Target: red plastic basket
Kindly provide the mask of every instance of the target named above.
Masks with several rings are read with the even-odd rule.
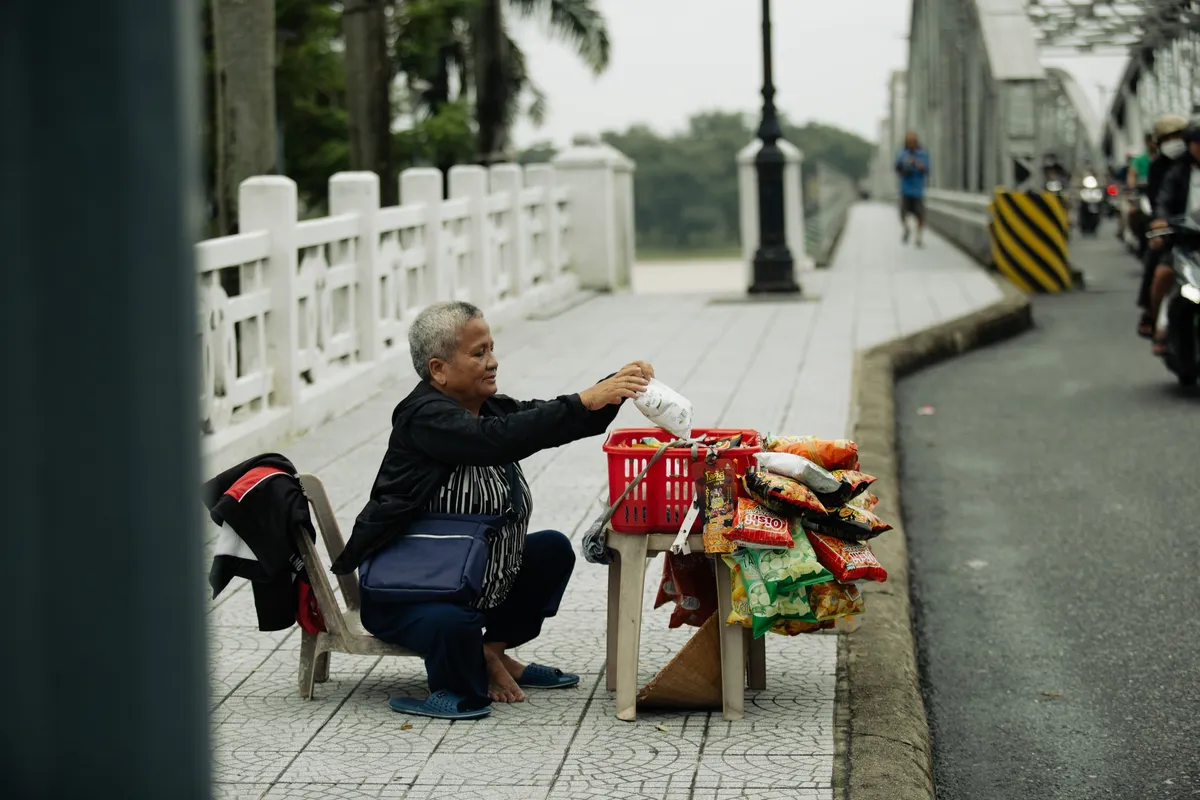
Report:
[[[640,534],[677,532],[693,501],[694,487],[690,478],[691,448],[673,448],[663,455],[615,511],[610,524],[615,532]],[[602,447],[608,458],[609,482],[609,504],[614,503],[655,454],[655,449],[630,446],[643,438],[654,438],[665,443],[676,437],[659,428],[615,429]],[[742,434],[743,446],[723,451],[720,457],[733,458],[738,476],[754,465],[754,454],[762,450],[757,431],[745,429],[719,429],[697,428],[692,430],[692,437],[715,436],[723,438]],[[700,448],[701,459],[705,451]]]

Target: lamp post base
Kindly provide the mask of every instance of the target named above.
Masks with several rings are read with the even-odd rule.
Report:
[[[794,278],[794,262],[786,245],[782,247],[761,247],[757,250],[753,263],[753,280],[748,290],[749,294],[801,294],[801,288]]]

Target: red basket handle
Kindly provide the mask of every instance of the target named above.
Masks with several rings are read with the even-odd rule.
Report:
[[[611,563],[611,554],[607,549],[604,528],[617,509],[635,487],[641,482],[652,467],[669,449],[690,443],[690,440],[675,440],[661,445],[645,466],[634,478],[617,499],[592,524],[583,537],[584,555],[589,562],[603,564]]]

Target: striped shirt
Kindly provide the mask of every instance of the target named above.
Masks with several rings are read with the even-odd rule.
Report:
[[[500,516],[507,510],[509,490],[506,469],[501,466],[479,466],[461,465],[454,471],[449,479],[431,499],[425,509],[431,513],[485,515]],[[519,464],[515,464],[520,491],[524,497],[523,509],[518,518],[505,524],[491,541],[489,559],[484,579],[481,598],[474,604],[477,609],[488,609],[497,606],[506,599],[521,568],[524,547],[532,505],[529,487]]]

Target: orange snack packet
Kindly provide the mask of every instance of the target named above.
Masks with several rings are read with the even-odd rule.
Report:
[[[767,449],[772,452],[786,452],[803,457],[827,470],[857,470],[859,466],[858,449],[856,442],[843,439],[823,440],[813,436],[800,436],[796,437],[767,437]]]

